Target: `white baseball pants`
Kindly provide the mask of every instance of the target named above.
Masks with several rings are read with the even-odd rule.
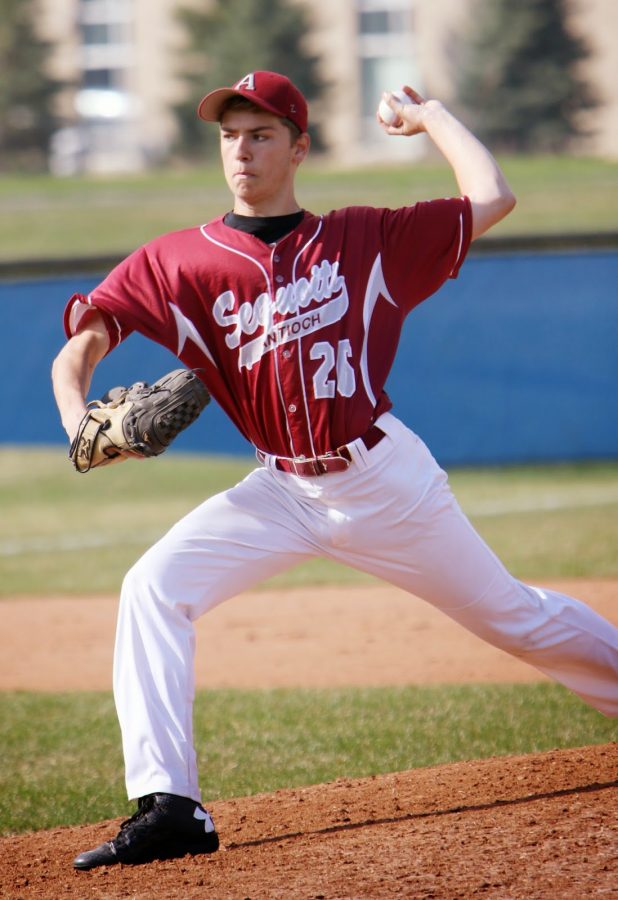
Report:
[[[370,452],[359,439],[350,445],[353,462],[347,471],[305,479],[276,470],[272,458],[234,487],[207,500],[179,522],[135,564],[123,582],[114,661],[114,691],[122,733],[128,795],[134,799],[153,792],[167,792],[200,800],[192,727],[194,687],[194,620],[216,605],[311,556],[326,556],[373,574],[429,602],[479,637],[540,669],[607,716],[618,716],[618,629],[581,602],[557,592],[530,587],[513,578],[472,527],[452,495],[445,475],[421,440],[389,412],[377,423],[387,434]]]

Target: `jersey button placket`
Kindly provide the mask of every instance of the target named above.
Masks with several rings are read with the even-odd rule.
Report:
[[[307,440],[305,420],[302,414],[303,404],[302,396],[298,396],[298,389],[295,371],[297,364],[297,356],[296,347],[287,342],[283,342],[276,348],[277,360],[277,365],[280,375],[280,388],[288,419],[288,427],[292,440],[291,453],[295,455]],[[271,258],[271,271],[273,283],[276,287],[275,293],[284,285],[292,280],[289,273],[281,269],[281,254],[274,252]]]

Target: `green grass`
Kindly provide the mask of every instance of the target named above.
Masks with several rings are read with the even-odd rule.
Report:
[[[547,577],[617,577],[618,571],[618,461],[610,462],[462,470],[452,472],[450,480],[455,494],[477,529],[516,577],[541,579]]]
[[[542,683],[524,686],[490,686],[379,688],[336,690],[219,691],[198,693],[195,711],[196,741],[205,796],[210,800],[459,760],[618,740],[617,725],[596,713],[558,686]],[[252,460],[172,454],[144,463],[127,463],[83,476],[74,473],[62,449],[4,448],[0,448],[0,587],[1,595],[115,592],[126,569],[146,545],[200,499],[238,480],[254,465]],[[129,811],[123,787],[119,732],[112,699],[108,693],[47,695],[17,692],[0,695],[0,833],[109,819]],[[451,472],[451,484],[474,523],[515,574],[536,580],[561,575],[618,575],[618,462],[573,465],[459,470]],[[352,583],[369,579],[348,569],[317,560],[267,584],[280,587],[306,583]]]
[[[360,777],[460,760],[604,743],[618,739],[618,724],[600,716],[560,687],[542,683],[528,686],[489,686],[377,688],[334,690],[219,691],[198,693],[195,708],[195,735],[203,790],[207,801],[329,781],[341,777]],[[119,733],[111,696],[107,693],[50,695],[12,693],[0,695],[0,738],[3,749],[0,771],[0,834],[97,821],[129,812],[123,781]]]
[[[1,447],[0,460],[0,596],[116,593],[126,570],[171,524],[209,495],[242,478],[255,465],[251,459],[170,454],[157,460],[125,463],[81,476],[73,471],[62,448],[45,449]],[[618,461],[572,465],[465,469],[450,472],[451,483],[460,503],[484,538],[518,578],[535,579],[575,576],[618,577]],[[263,586],[287,588],[309,584],[349,584],[373,582],[370,577],[326,560],[314,560],[268,581]]]
[[[0,260],[77,256],[110,253],[124,254],[160,233],[204,222],[230,208],[231,200],[217,161],[198,169],[169,169],[123,177],[82,177],[55,179],[49,176],[0,176]],[[519,201],[515,212],[493,230],[491,235],[615,230],[618,201],[618,162],[566,157],[521,157],[500,160]],[[340,170],[315,162],[300,169],[297,196],[302,205],[316,213],[351,204],[393,206],[437,196],[449,196],[458,192],[451,170],[441,161]]]

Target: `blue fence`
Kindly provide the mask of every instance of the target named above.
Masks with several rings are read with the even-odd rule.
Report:
[[[618,251],[612,249],[583,252],[509,253],[469,257],[458,279],[449,283],[408,317],[397,358],[387,386],[395,405],[394,412],[423,437],[444,465],[607,458],[618,457]],[[100,275],[76,275],[0,281],[0,339],[4,396],[0,444],[65,443],[50,386],[50,364],[64,341],[61,320],[66,299],[75,291],[88,292],[100,279]],[[133,336],[98,367],[90,395],[97,396],[111,386],[143,379],[151,382],[178,363],[172,355],[138,336]],[[178,440],[176,449],[195,452],[247,454],[252,450],[215,404]]]

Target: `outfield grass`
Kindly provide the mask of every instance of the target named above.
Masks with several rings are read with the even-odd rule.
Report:
[[[230,208],[231,200],[217,162],[198,169],[166,169],[133,176],[54,178],[47,176],[0,176],[0,261],[117,253],[122,255],[160,233],[204,222]],[[566,157],[519,157],[500,160],[519,201],[515,212],[491,231],[493,235],[615,230],[618,201],[618,162]],[[299,173],[298,198],[303,206],[318,214],[343,205],[362,204],[389,206],[458,193],[453,176],[445,162],[425,162],[342,170],[315,163],[304,166]]]
[[[207,801],[329,781],[341,777],[360,777],[453,761],[602,743],[618,739],[618,724],[599,715],[558,686],[541,683],[527,686],[490,686],[375,688],[336,690],[215,691],[198,693],[195,708],[195,737],[204,794]],[[111,696],[107,693],[51,695],[0,694],[0,739],[3,747],[0,771],[0,834],[88,822],[124,815],[129,810],[123,783],[119,732]]]
[[[207,496],[239,480],[255,465],[251,459],[170,454],[156,460],[125,463],[81,476],[73,472],[63,449],[1,448],[0,454],[0,596],[116,593],[127,567],[174,522]],[[453,470],[449,476],[456,495],[478,530],[516,576],[526,579],[579,576],[618,577],[618,461],[575,465],[515,467]],[[324,560],[313,560],[266,582],[261,586],[285,588],[319,583],[350,584],[372,582],[369,576]]]

